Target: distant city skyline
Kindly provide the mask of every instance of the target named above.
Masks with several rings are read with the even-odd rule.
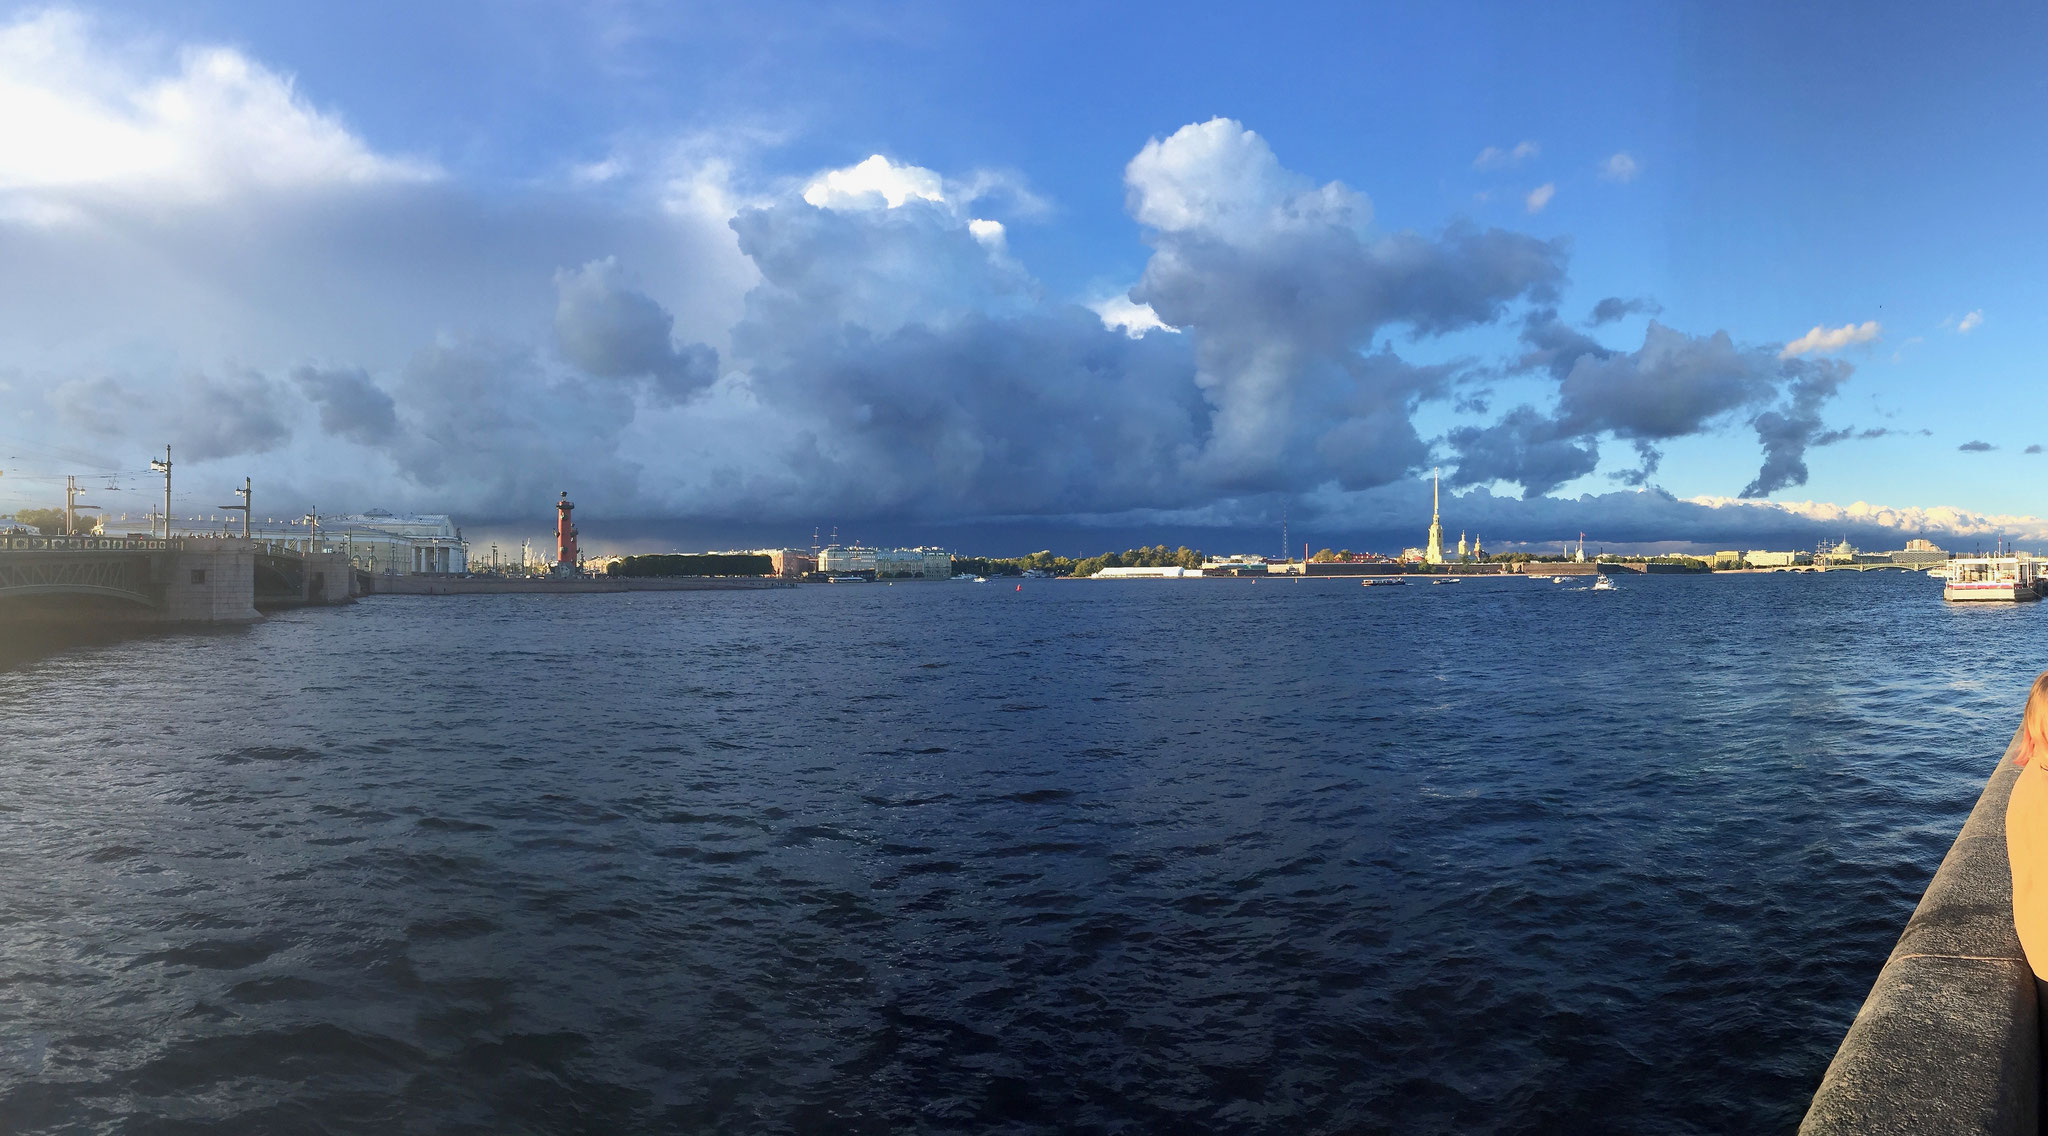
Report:
[[[1882,545],[2048,541],[2032,485],[2048,472],[2048,430],[2029,412],[2040,356],[2043,155],[2023,141],[2045,98],[2031,72],[2048,40],[2048,14],[1835,6],[1582,7],[1566,17],[1511,7],[1230,9],[856,5],[357,6],[306,11],[220,0],[167,10],[131,2],[0,10],[0,513],[61,499],[62,474],[90,475],[106,509],[147,510],[150,455],[177,448],[180,510],[205,514],[247,475],[278,506],[447,512],[473,532],[536,531],[565,488],[592,532],[786,534],[832,523],[907,542],[974,532],[986,553],[1056,537],[1076,549],[1241,534],[1216,552],[1276,550],[1281,515],[1313,542],[1396,549],[1422,541],[1432,465],[1445,468],[1444,523],[1505,550],[1588,531],[1615,545],[1784,546],[1797,533]]]

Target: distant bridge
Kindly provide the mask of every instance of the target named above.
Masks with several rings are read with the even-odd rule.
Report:
[[[1849,564],[1820,564],[1777,566],[1758,570],[1772,572],[1812,572],[1845,571],[1867,572],[1874,571],[1894,571],[1910,573],[1922,572],[1931,565],[1916,566],[1904,564],[1888,563],[1853,563]]]

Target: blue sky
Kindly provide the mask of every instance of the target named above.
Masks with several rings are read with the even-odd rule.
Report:
[[[71,466],[118,469],[186,421],[199,476],[261,475],[287,499],[454,509],[480,519],[518,520],[557,482],[588,474],[593,515],[719,525],[1021,526],[1090,525],[1137,533],[1254,527],[1282,504],[1363,545],[1395,530],[1433,464],[1481,491],[1466,511],[1512,541],[1577,522],[1623,542],[1829,531],[2048,535],[2032,495],[2048,433],[2030,409],[2039,341],[2044,17],[2012,8],[1516,5],[678,5],[188,3],[15,9],[0,79],[16,108],[81,107],[135,131],[23,146],[0,176],[0,253],[20,265],[0,334],[1,461],[16,497]],[[1365,241],[1349,260],[1287,226],[1225,231],[1222,213],[1162,230],[1163,186],[1200,197],[1270,158],[1254,197]],[[1118,346],[1067,317],[1147,282],[1189,322]],[[940,186],[908,204],[809,201],[823,176],[880,154],[891,177]],[[1264,312],[1293,289],[1391,297],[1375,314]],[[1388,237],[1407,231],[1442,274],[1387,282]],[[136,108],[166,89],[203,91],[187,130]],[[1527,358],[1539,333],[1586,337],[1549,370]],[[1787,463],[1771,475],[1758,416],[1774,415]],[[233,75],[194,80],[194,55],[218,48]],[[1606,298],[1639,302],[1618,321],[1586,324]],[[157,165],[83,153],[163,146]],[[1804,511],[1720,503],[1749,490]],[[1148,183],[1133,163],[1149,143],[1166,145]],[[1816,327],[1816,347],[1779,357]],[[1459,232],[1502,234],[1482,250]]]

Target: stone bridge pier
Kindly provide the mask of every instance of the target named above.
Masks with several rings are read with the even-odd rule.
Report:
[[[166,569],[157,623],[229,623],[254,621],[262,617],[255,605],[253,543],[237,539],[174,541],[182,547],[169,554],[163,562]]]

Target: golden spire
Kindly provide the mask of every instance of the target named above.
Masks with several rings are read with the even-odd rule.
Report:
[[[1433,472],[1433,511],[1425,553],[1425,561],[1430,564],[1440,564],[1444,562],[1442,539],[1442,527],[1440,521],[1440,468]]]

